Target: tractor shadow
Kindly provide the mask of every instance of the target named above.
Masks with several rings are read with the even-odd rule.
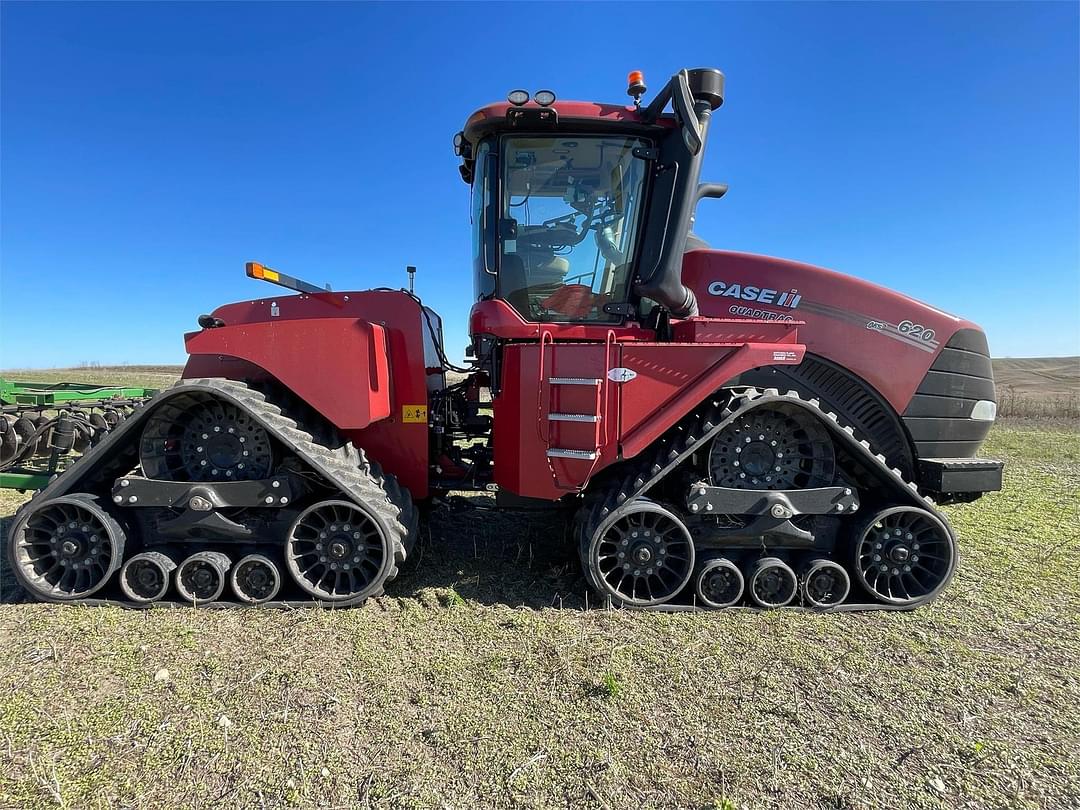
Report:
[[[426,508],[421,521],[419,541],[399,576],[385,588],[390,599],[416,599],[428,605],[451,605],[463,600],[480,604],[539,609],[551,607],[585,608],[587,587],[581,572],[575,545],[570,536],[570,513],[557,511],[511,512],[464,506]],[[0,555],[0,605],[30,602],[9,568],[6,549],[7,535],[15,515],[0,517],[0,536],[5,547]]]
[[[402,598],[417,597],[426,601],[433,597],[448,605],[461,599],[485,605],[534,608],[585,608],[587,587],[582,575],[575,541],[571,535],[570,513],[565,511],[497,511],[480,508],[456,508],[438,507],[428,511],[421,523],[421,537],[411,559],[400,576],[387,586],[387,596]]]

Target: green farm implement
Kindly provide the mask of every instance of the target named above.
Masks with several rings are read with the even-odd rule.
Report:
[[[103,386],[67,382],[49,383],[14,381],[0,378],[0,488],[27,490],[44,488],[53,476],[67,468],[76,457],[95,445],[157,391],[149,388],[124,386]]]

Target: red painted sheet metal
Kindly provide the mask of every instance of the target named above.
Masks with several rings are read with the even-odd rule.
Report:
[[[315,318],[235,324],[190,334],[185,340],[187,351],[194,355],[224,355],[245,360],[265,370],[274,378],[309,402],[318,403],[320,412],[332,423],[342,429],[361,429],[390,415],[389,369],[385,328],[354,318]],[[342,373],[342,356],[349,357],[348,373]]]
[[[706,318],[696,317],[672,323],[672,335],[675,342],[692,343],[798,343],[798,328],[803,322],[789,321],[768,321],[726,318]]]
[[[297,396],[340,428],[343,434],[391,473],[418,499],[428,495],[428,426],[426,421],[403,421],[405,410],[428,405],[424,355],[424,326],[419,305],[409,295],[394,291],[353,291],[308,295],[285,295],[223,305],[213,312],[227,327],[187,334],[188,351],[193,354],[184,375],[216,375],[242,380],[253,376],[247,362],[230,361],[229,354],[216,348],[214,335],[228,329],[265,329],[285,352],[291,351],[286,335],[320,320],[344,325],[321,330],[315,350],[324,353],[319,374],[308,354],[297,353],[285,372],[295,379],[304,378],[296,386],[286,383]],[[355,390],[369,377],[372,360],[362,347],[341,338],[359,320],[382,332],[384,372],[376,365],[376,375],[385,373],[386,382],[375,397],[376,402],[365,405]],[[248,340],[232,350],[243,353],[252,351]],[[365,407],[370,411],[370,419],[360,418]]]
[[[636,373],[635,378],[621,385],[621,420],[620,441],[621,457],[628,458],[637,455],[715,391],[736,376],[752,368],[769,365],[795,365],[802,361],[805,351],[804,345],[787,343],[699,344],[658,343],[654,344],[625,344],[622,348],[622,366]]]
[[[972,323],[875,284],[818,267],[770,257],[724,251],[698,250],[685,254],[682,280],[694,290],[703,316],[804,321],[798,336],[809,352],[836,362],[874,386],[899,413],[903,411],[941,348],[959,328],[979,328]]]
[[[620,105],[575,101],[557,101],[552,107],[558,112],[560,124],[576,121],[594,124],[599,121],[612,124],[645,126],[649,125],[641,111],[630,105]],[[473,142],[489,128],[505,126],[506,112],[512,106],[507,102],[499,102],[484,106],[471,114],[464,127],[465,136]],[[657,118],[651,125],[667,128],[675,127],[675,122],[670,114]],[[530,109],[539,109],[536,104],[531,102],[525,106]]]
[[[493,401],[494,417],[495,479],[499,486],[517,494],[555,500],[571,490],[558,484],[580,485],[621,457],[635,456],[726,382],[746,370],[761,365],[798,364],[805,353],[802,344],[769,343],[699,344],[625,342],[617,343],[517,344],[506,345],[503,353],[503,389]],[[558,461],[546,458],[547,448],[586,449],[595,438],[593,422],[547,422],[550,412],[586,414],[594,409],[595,387],[550,385],[550,376],[606,379],[599,459],[595,462],[575,459]],[[613,382],[606,373],[614,369],[629,369],[636,375],[626,383]]]
[[[494,421],[495,481],[503,488],[519,495],[556,500],[587,480],[590,473],[614,462],[617,458],[617,430],[619,419],[618,385],[607,381],[599,390],[602,399],[601,448],[597,462],[574,459],[548,459],[547,448],[586,449],[594,446],[597,422],[551,422],[548,418],[551,413],[591,414],[596,412],[597,388],[583,385],[551,385],[550,378],[589,378],[607,380],[605,369],[618,366],[620,346],[601,343],[548,344],[538,344],[509,344],[503,348],[502,389],[493,400]]]
[[[655,333],[635,323],[620,326],[599,324],[541,323],[525,321],[507,302],[499,299],[479,301],[473,305],[470,314],[470,335],[487,334],[506,339],[517,340],[539,340],[542,332],[550,333],[556,341],[563,340],[605,341],[609,332],[613,332],[617,341],[638,340],[655,340]]]

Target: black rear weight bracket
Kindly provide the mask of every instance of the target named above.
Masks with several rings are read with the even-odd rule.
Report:
[[[280,475],[267,479],[243,481],[205,482],[177,482],[149,479],[139,476],[126,476],[116,480],[112,490],[113,503],[122,507],[160,507],[186,509],[196,512],[209,512],[218,508],[249,507],[282,508],[293,501],[294,488],[289,475]]]

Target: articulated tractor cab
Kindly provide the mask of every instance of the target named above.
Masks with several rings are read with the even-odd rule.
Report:
[[[630,73],[628,105],[558,101],[551,91],[517,92],[472,114],[453,141],[471,197],[473,301],[469,324],[471,368],[457,368],[445,357],[441,318],[409,289],[334,292],[251,262],[248,275],[285,288],[284,294],[225,305],[199,319],[200,329],[185,336],[189,360],[180,383],[134,411],[20,511],[8,537],[11,567],[30,596],[44,600],[205,603],[353,605],[381,592],[415,548],[421,505],[452,492],[489,492],[497,507],[566,509],[587,585],[607,604],[637,608],[698,609],[739,605],[836,609],[913,608],[944,590],[957,565],[957,538],[938,506],[1001,488],[1001,463],[975,457],[996,416],[995,392],[986,338],[976,325],[870,283],[797,262],[711,249],[691,232],[698,203],[727,191],[699,178],[708,132],[723,102],[724,76],[715,69],[680,70],[647,105],[644,76]]]

